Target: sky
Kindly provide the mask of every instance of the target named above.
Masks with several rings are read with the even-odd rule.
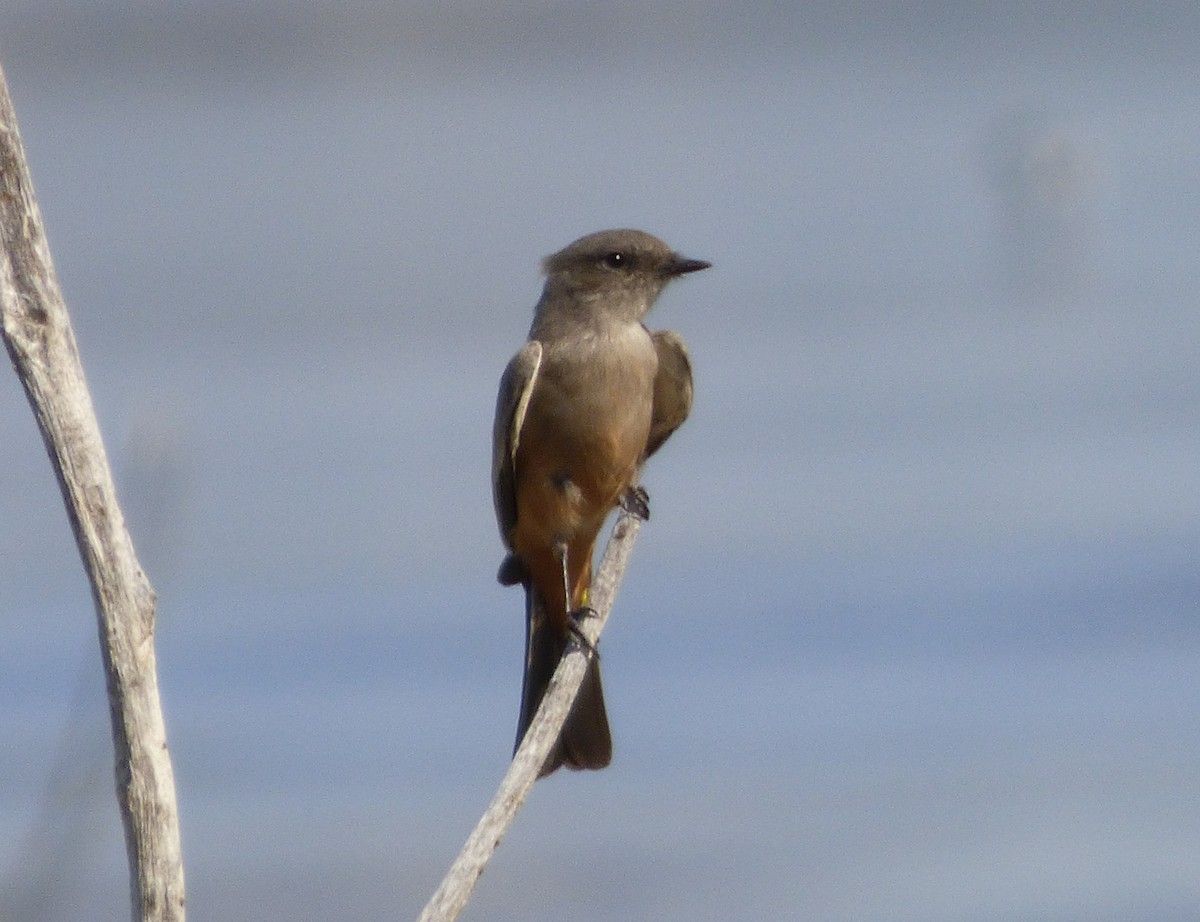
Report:
[[[542,257],[593,229],[639,226],[714,268],[673,284],[647,321],[685,336],[696,372],[694,415],[645,471],[653,509],[601,646],[616,752],[610,769],[541,781],[481,882],[463,919],[1143,920],[1197,919],[1200,602],[1195,190],[1200,172],[1193,6],[887,4],[505,4],[88,3],[28,0],[0,10],[0,50],[53,252],[136,546],[159,596],[159,672],[179,797],[192,919],[417,916],[506,768],[519,698],[521,599],[493,580],[502,553],[489,494],[491,416],[499,374],[528,331]],[[15,375],[0,387],[0,620],[10,636],[0,661],[0,916],[34,920],[127,919],[127,888],[92,604],[47,459]]]

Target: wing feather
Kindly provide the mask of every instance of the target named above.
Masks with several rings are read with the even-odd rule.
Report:
[[[524,420],[536,382],[542,359],[542,344],[532,339],[524,345],[507,365],[500,382],[493,432],[493,459],[492,472],[493,496],[498,527],[503,541],[509,546],[509,537],[516,523],[516,505],[514,464]]]
[[[643,461],[655,453],[670,436],[687,418],[691,409],[693,396],[692,370],[688,352],[682,338],[672,330],[652,332],[652,338],[658,357],[658,368],[654,384],[654,397],[651,427],[643,457]]]

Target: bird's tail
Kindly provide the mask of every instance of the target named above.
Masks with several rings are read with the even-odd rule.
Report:
[[[544,777],[564,765],[573,770],[605,768],[611,760],[612,742],[604,700],[598,656],[592,655],[580,690],[558,740],[539,773],[539,777]],[[547,617],[544,603],[536,589],[526,584],[526,655],[520,715],[516,743],[518,748],[539,706],[568,642],[568,635]]]

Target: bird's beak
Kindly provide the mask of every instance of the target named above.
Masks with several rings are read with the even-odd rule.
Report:
[[[674,253],[671,260],[666,267],[666,272],[669,277],[673,277],[709,268],[712,264],[706,261],[686,258]]]

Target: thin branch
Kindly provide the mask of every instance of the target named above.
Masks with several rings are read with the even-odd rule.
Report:
[[[33,409],[60,486],[96,606],[114,738],[117,792],[124,824],[131,879],[132,915],[135,922],[181,922],[184,918],[184,881],[174,783],[158,692],[154,646],[155,594],[138,562],[119,505],[71,325],[53,267],[4,74],[0,68],[0,317],[5,345]]]
[[[560,732],[586,672],[587,655],[579,645],[571,645],[556,670],[539,708],[494,797],[438,888],[419,917],[418,922],[452,922],[464,908],[478,879],[525,800]],[[584,619],[580,625],[586,639],[595,646],[607,620],[633,549],[641,521],[635,516],[621,509],[591,589],[590,602],[598,617]]]

